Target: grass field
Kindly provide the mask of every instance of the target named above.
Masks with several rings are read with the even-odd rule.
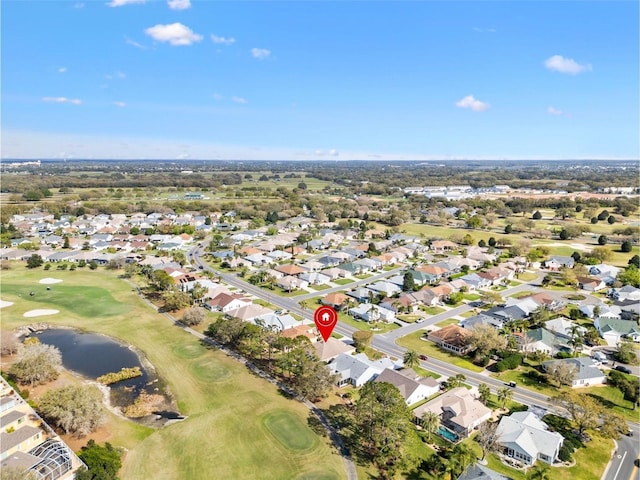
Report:
[[[133,288],[110,272],[71,271],[47,272],[16,266],[13,270],[3,271],[2,299],[16,304],[2,309],[2,328],[7,329],[37,321],[75,327],[106,334],[138,347],[155,367],[176,399],[181,413],[188,416],[186,420],[151,432],[131,422],[114,418],[109,441],[116,445],[125,445],[128,450],[120,476],[127,479],[166,479],[255,478],[258,471],[263,479],[298,478],[346,478],[342,460],[328,444],[328,439],[319,437],[306,426],[309,412],[304,405],[280,395],[276,387],[249,372],[243,365],[220,352],[206,349],[191,335],[174,325],[140,300]],[[111,315],[84,316],[85,312],[94,312],[93,307],[77,305],[79,292],[94,285],[101,285],[91,292],[105,291],[110,293],[112,305],[104,302],[103,307]],[[290,426],[284,416],[276,430],[288,432],[289,439],[275,446],[274,434],[264,425],[263,417],[274,411],[287,412]],[[51,292],[56,292],[64,287],[74,295],[54,297],[56,303],[45,303],[39,289],[46,289],[37,281],[48,276],[60,279],[64,282],[53,285]],[[32,319],[23,318],[22,314],[35,307],[60,309],[60,314]],[[37,290],[35,299],[17,296],[24,289]],[[295,444],[308,445],[304,451],[287,448]],[[114,314],[118,307],[124,310],[119,314]]]
[[[284,448],[291,451],[309,451],[317,445],[318,441],[318,437],[294,415],[285,410],[278,410],[266,413],[262,419],[264,425],[267,429]]]
[[[479,372],[483,370],[483,368],[475,365],[470,361],[457,355],[451,354],[437,347],[436,345],[429,341],[424,341],[420,339],[425,331],[419,330],[396,340],[397,343],[402,346],[420,353],[449,363],[475,372]]]
[[[339,285],[346,285],[354,282],[354,280],[346,278],[340,278],[342,279],[337,279],[332,282],[336,284]]]

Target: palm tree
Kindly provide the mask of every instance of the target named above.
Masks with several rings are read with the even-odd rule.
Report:
[[[428,442],[431,438],[431,434],[437,431],[440,423],[440,419],[439,414],[426,410],[421,418],[423,427],[424,427],[428,434]]]
[[[549,476],[550,470],[548,465],[540,462],[532,468],[527,476],[528,479],[533,480],[548,480],[550,475]]]
[[[480,401],[485,405],[487,405],[490,395],[490,388],[487,384],[483,383],[481,383],[478,387],[479,397]]]
[[[449,458],[449,465],[448,469],[451,476],[451,480],[459,476],[472,464],[478,459],[474,452],[469,449],[466,445],[459,443],[453,449]]]
[[[308,308],[308,304],[307,300],[301,300],[299,303],[301,308],[304,310],[306,310]]]
[[[416,351],[412,350],[408,350],[404,355],[403,361],[405,366],[412,369],[418,367],[420,364],[420,359],[419,355]]]
[[[497,397],[498,401],[502,406],[503,410],[504,409],[506,408],[506,404],[513,398],[513,390],[509,387],[504,387],[497,390]]]

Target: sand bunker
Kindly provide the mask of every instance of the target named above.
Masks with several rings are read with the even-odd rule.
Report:
[[[23,314],[23,316],[28,318],[33,317],[43,316],[47,315],[51,315],[59,313],[59,310],[49,309],[36,309],[27,312]]]
[[[39,283],[42,284],[53,284],[63,282],[63,280],[59,279],[52,278],[48,277],[50,278],[45,278],[40,280]]]
[[[14,302],[12,302],[0,300],[0,308],[8,307],[14,304]]]

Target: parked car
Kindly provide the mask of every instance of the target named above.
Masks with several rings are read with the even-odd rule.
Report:
[[[633,372],[628,367],[621,365],[619,365],[615,367],[616,368],[614,369],[627,374],[631,374]]]
[[[508,384],[508,386],[515,388],[517,385],[518,384],[514,381],[510,381]]]

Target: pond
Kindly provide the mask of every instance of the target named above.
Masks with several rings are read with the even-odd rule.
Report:
[[[156,374],[144,366],[136,352],[125,345],[119,343],[108,337],[93,333],[86,333],[71,329],[61,329],[55,328],[32,334],[39,339],[41,343],[55,346],[61,351],[63,367],[92,380],[107,373],[117,372],[126,367],[140,367],[142,376],[126,380],[110,385],[111,405],[119,407],[124,407],[131,404],[143,389],[148,393],[164,395],[164,389]]]

